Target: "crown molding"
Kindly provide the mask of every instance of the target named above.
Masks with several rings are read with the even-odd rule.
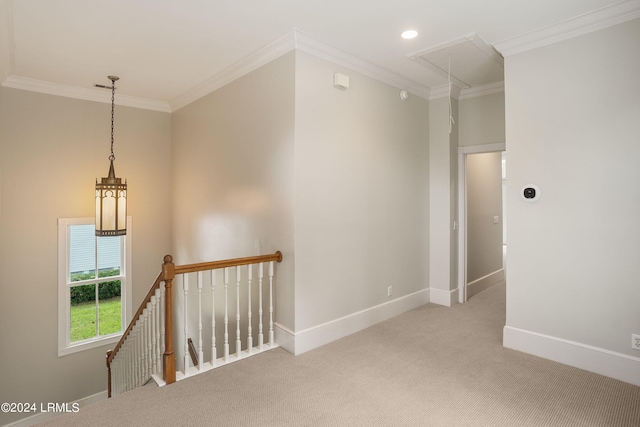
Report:
[[[295,37],[294,33],[290,33],[267,45],[224,70],[218,73],[179,96],[170,102],[171,110],[175,111],[204,96],[239,78],[287,53],[295,48]]]
[[[215,75],[176,98],[170,104],[173,112],[272,61],[294,49],[299,50],[360,73],[400,89],[404,89],[418,96],[429,98],[430,89],[398,75],[392,72],[355,57],[337,49],[295,28],[293,31],[241,60],[232,66]]]
[[[460,88],[456,85],[452,85],[451,92],[451,97],[455,99],[462,100],[498,93],[504,92],[504,81],[500,81],[479,86]],[[449,97],[449,85],[445,85],[432,88],[429,100],[432,100]]]
[[[640,17],[640,0],[627,0],[566,20],[562,22],[492,44],[496,49],[505,57],[566,40],[615,25]]]
[[[459,99],[461,100],[483,96],[498,93],[504,92],[504,81],[500,81],[487,84],[480,86],[471,87],[462,89]]]
[[[431,89],[430,95],[428,98],[430,101],[442,98],[446,98],[450,97],[457,100],[459,100],[462,89],[458,86],[454,84],[451,84],[451,89],[448,84],[436,87]]]
[[[111,104],[111,93],[100,89],[90,89],[60,84],[34,79],[16,76],[9,76],[1,85],[5,87],[30,91],[59,96]],[[116,99],[116,104],[118,105],[164,112],[171,112],[169,104],[164,102],[125,95],[119,95]]]
[[[355,71],[399,89],[404,89],[413,94],[428,100],[431,92],[430,88],[403,77],[393,72],[351,55],[329,45],[297,29],[294,31],[296,43],[296,49],[310,54],[317,57]]]

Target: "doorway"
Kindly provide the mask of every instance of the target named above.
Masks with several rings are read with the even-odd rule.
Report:
[[[506,218],[504,200],[504,191],[506,180],[505,169],[505,143],[492,144],[464,147],[459,147],[458,154],[458,215],[459,221],[458,244],[458,286],[459,302],[464,303],[474,294],[505,280],[506,248],[504,236]]]

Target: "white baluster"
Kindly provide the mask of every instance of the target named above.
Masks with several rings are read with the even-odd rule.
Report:
[[[165,296],[166,292],[164,282],[161,284],[160,295],[160,355],[161,358],[165,351]]]
[[[198,285],[198,304],[199,326],[198,359],[198,368],[201,372],[203,365],[202,332],[203,328],[202,321],[202,288],[203,284],[202,279],[202,273],[200,270],[197,275]]]
[[[124,376],[122,384],[122,390],[126,389],[128,383],[133,376],[133,357],[131,348],[133,329],[128,336],[125,342],[123,352],[124,350],[125,365],[123,369]]]
[[[216,271],[212,269],[211,274],[211,293],[212,313],[212,317],[211,328],[212,334],[211,338],[212,342],[211,355],[211,362],[212,366],[216,367],[217,353],[216,347],[215,314],[215,295],[216,275]]]
[[[138,371],[137,347],[137,322],[133,328],[131,333],[132,337],[131,346],[132,359],[133,369],[132,375],[129,381],[128,380],[127,390],[130,390],[132,385],[135,381],[137,377]]]
[[[128,390],[131,383],[135,377],[136,368],[135,351],[134,342],[135,344],[135,325],[130,332],[129,339],[127,343],[127,350],[129,361],[129,374],[126,379],[125,385],[124,386],[124,390]]]
[[[122,379],[121,375],[120,358],[116,357],[113,361],[112,368],[114,374],[114,384],[112,384],[112,395],[113,393],[120,394],[121,380]]]
[[[153,372],[157,374],[161,372],[162,362],[161,358],[162,358],[161,342],[162,338],[161,333],[161,316],[162,308],[160,304],[160,296],[161,292],[160,289],[156,289],[155,293],[156,299],[155,323],[156,339],[156,368]]]
[[[241,332],[240,323],[241,319],[240,308],[240,289],[241,273],[241,269],[239,265],[236,268],[236,356],[239,360],[241,356],[241,335],[240,337]]]
[[[250,356],[252,354],[253,350],[252,324],[252,265],[247,265],[248,281],[248,329],[247,346],[247,350]]]
[[[129,384],[129,390],[131,390],[134,386],[138,377],[138,330],[137,325],[133,327],[133,335],[131,343],[131,351],[133,354],[133,375]]]
[[[129,374],[131,365],[129,354],[125,358],[124,355],[120,359],[119,365],[120,367],[120,385],[119,387],[120,393],[124,392],[127,383],[131,377]]]
[[[132,360],[132,374],[127,384],[127,390],[131,390],[131,385],[136,381],[138,371],[137,348],[137,328],[135,324],[131,332],[131,343],[130,348]]]
[[[185,378],[188,374],[189,362],[189,356],[188,333],[188,307],[189,275],[187,274],[183,274],[184,305],[184,316],[183,320],[184,326],[184,372]]]
[[[130,380],[131,376],[131,370],[132,362],[130,350],[130,346],[131,345],[126,345],[126,352],[120,360],[120,367],[121,365],[120,374],[120,393],[125,392],[127,384]],[[129,335],[127,344],[129,344],[130,340],[130,336]]]
[[[112,396],[118,393],[119,372],[118,367],[118,361],[117,354],[112,360],[110,365],[111,373],[111,390]]]
[[[229,275],[228,268],[224,268],[224,300],[225,298],[224,305],[224,360],[226,363],[229,359],[229,347],[228,336],[229,338],[228,329],[228,287]]]
[[[273,347],[274,343],[273,316],[273,284],[274,266],[274,262],[270,260],[269,267],[269,317],[270,315],[269,324],[269,343],[270,347]]]
[[[155,359],[154,351],[153,334],[153,306],[149,300],[148,307],[148,315],[146,321],[147,335],[148,333],[147,340],[148,353],[147,364],[147,370],[146,381],[153,373],[153,362]]]
[[[160,363],[161,359],[160,352],[160,324],[159,326],[160,313],[159,300],[160,290],[156,289],[154,296],[155,296],[155,300],[154,321],[153,319],[154,326],[155,348],[154,352],[155,356],[154,367],[154,374],[158,373],[160,369]]]
[[[122,393],[128,377],[127,376],[127,366],[128,368],[127,360],[126,358],[121,356],[118,361],[118,374],[119,380],[118,389],[118,393]]]
[[[258,311],[259,319],[258,344],[259,350],[262,351],[264,342],[263,327],[263,285],[262,287],[263,281],[263,263],[259,263],[258,267],[259,289],[259,313]]]
[[[138,357],[139,368],[137,380],[133,387],[138,387],[144,376],[144,336],[143,323],[138,321],[139,326],[138,333],[138,343],[139,359]]]
[[[112,390],[111,391],[112,395],[117,394],[118,394],[119,375],[118,364],[118,360],[117,356],[113,358],[110,366],[111,370],[111,382],[112,382],[111,386]]]
[[[148,343],[149,339],[148,328],[148,310],[146,307],[143,311],[142,328],[142,345],[143,349],[142,368],[141,383],[145,382],[148,377],[148,373],[149,347]]]
[[[137,375],[137,366],[136,335],[137,330],[135,325],[131,333],[131,338],[130,349],[132,361],[132,373],[130,377],[127,382],[126,391],[130,390],[133,383]]]
[[[126,361],[124,358],[120,357],[117,364],[118,368],[117,374],[118,382],[116,389],[118,390],[118,393],[121,393],[123,389],[123,384],[125,383],[126,379],[126,365],[127,367]],[[121,350],[122,352],[122,347]]]
[[[155,294],[151,296],[150,303],[150,315],[149,319],[151,335],[151,341],[150,358],[151,356],[150,365],[150,374],[152,375],[156,373],[156,350],[157,352],[156,343],[157,345],[156,338],[156,299]]]
[[[153,358],[152,331],[152,322],[151,320],[152,316],[152,312],[150,309],[145,317],[146,342],[147,353],[146,357],[145,370],[145,376],[144,381],[146,382],[153,372],[152,373]]]
[[[130,360],[130,354],[127,359],[121,358],[121,372],[120,374],[121,378],[120,389],[120,393],[125,392],[128,382],[130,381],[131,375],[129,374],[131,365]]]

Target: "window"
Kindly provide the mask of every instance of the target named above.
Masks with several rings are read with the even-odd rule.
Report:
[[[58,296],[59,312],[58,354],[61,356],[83,350],[118,342],[131,316],[131,217],[127,217],[127,236],[95,237],[95,218],[62,218],[58,220]]]

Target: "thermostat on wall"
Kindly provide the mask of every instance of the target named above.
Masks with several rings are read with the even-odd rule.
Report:
[[[529,185],[525,185],[522,189],[521,194],[524,200],[529,202],[533,202],[538,200],[540,196],[540,190],[536,185],[528,184]]]

